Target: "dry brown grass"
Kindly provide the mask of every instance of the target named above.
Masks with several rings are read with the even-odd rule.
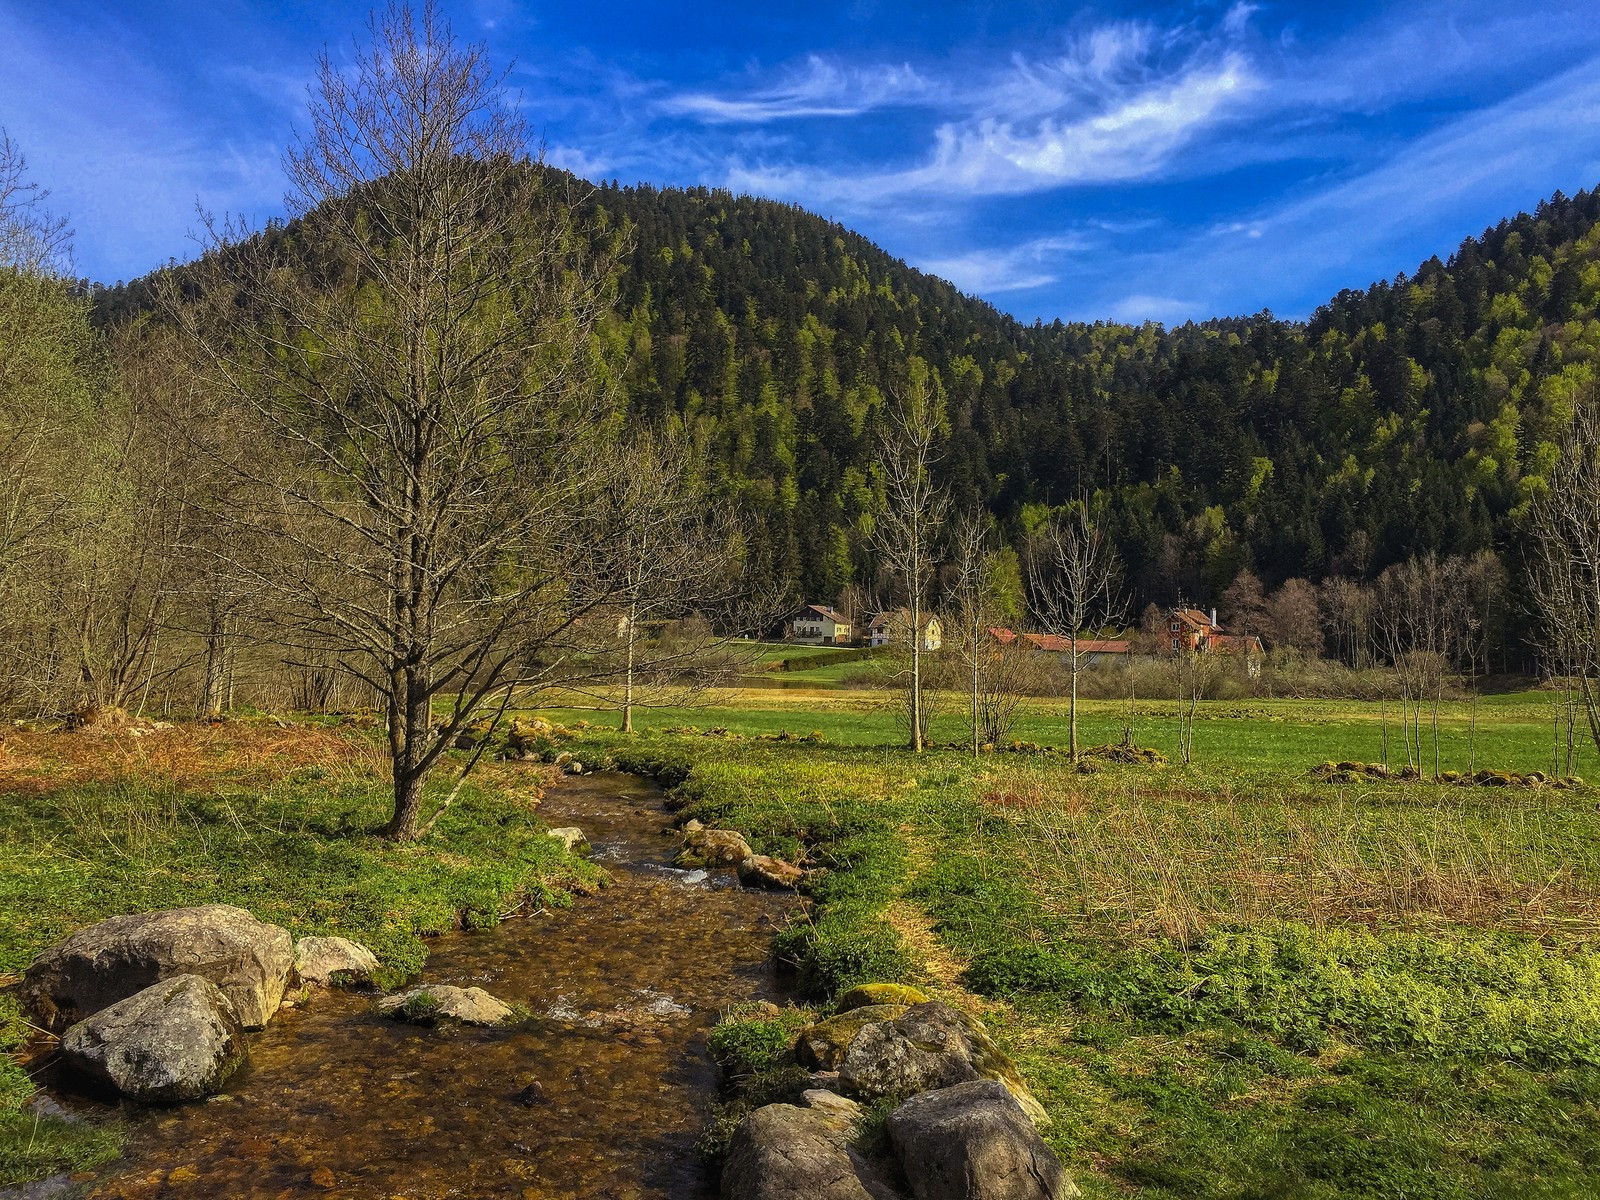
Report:
[[[1279,797],[1155,787],[1110,787],[1087,795],[1079,786],[1040,779],[990,791],[983,798],[1013,829],[993,854],[1016,863],[1053,916],[1127,939],[1159,935],[1187,943],[1214,926],[1293,920],[1319,927],[1350,924],[1420,926],[1441,922],[1566,939],[1600,936],[1600,847],[1574,832],[1562,813],[1508,796],[1497,808],[1466,807],[1443,795],[1437,802],[1390,807],[1353,800],[1303,807]]]
[[[385,772],[384,747],[354,730],[251,722],[204,723],[193,722],[160,729],[144,727],[94,727],[62,732],[10,732],[0,744],[0,788],[16,792],[45,792],[72,785],[133,777],[159,778],[186,788],[206,789],[223,779],[235,784],[266,786],[299,768],[316,767],[370,776]]]

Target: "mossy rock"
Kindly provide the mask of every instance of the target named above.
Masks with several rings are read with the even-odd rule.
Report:
[[[908,1006],[927,1002],[930,998],[917,988],[907,985],[892,983],[873,983],[855,986],[844,993],[837,1002],[837,1011],[843,1013],[869,1006],[894,1005]]]
[[[873,1004],[855,1008],[814,1024],[801,1031],[796,1048],[796,1060],[803,1066],[813,1070],[836,1071],[859,1033],[867,1026],[897,1019],[908,1011],[910,1006],[903,1004]]]

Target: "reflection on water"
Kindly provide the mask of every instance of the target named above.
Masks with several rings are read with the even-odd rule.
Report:
[[[704,1034],[722,1008],[742,999],[773,997],[778,987],[766,959],[772,930],[790,900],[726,885],[730,872],[675,871],[666,865],[675,848],[657,790],[628,776],[608,774],[569,781],[549,794],[544,813],[553,825],[578,824],[603,852],[617,885],[561,911],[435,940],[422,979],[481,987],[534,1013],[532,1023],[510,1030],[411,1027],[373,1016],[370,996],[319,992],[308,1008],[284,1011],[251,1045],[251,1065],[230,1081],[229,1093],[198,1105],[129,1111],[133,1135],[127,1156],[87,1187],[93,1197],[521,1197],[530,1200],[635,1200],[710,1195],[714,1188],[691,1149],[714,1091],[714,1072],[703,1052]]]

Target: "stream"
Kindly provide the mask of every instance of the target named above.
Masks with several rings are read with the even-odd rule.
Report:
[[[668,865],[678,845],[657,787],[633,777],[610,772],[568,780],[548,793],[540,813],[552,826],[579,825],[616,883],[572,907],[434,939],[420,981],[478,986],[535,1014],[533,1022],[504,1030],[412,1026],[378,1017],[370,995],[320,990],[307,1006],[282,1011],[267,1029],[251,1036],[250,1063],[229,1081],[227,1092],[206,1102],[169,1108],[124,1107],[131,1134],[126,1155],[87,1184],[86,1195],[111,1200],[162,1197],[518,1197],[524,1200],[640,1200],[714,1195],[716,1182],[692,1149],[716,1091],[715,1071],[704,1051],[704,1035],[723,1009],[739,1001],[785,996],[768,958],[772,934],[794,897],[742,889],[729,871],[681,871]],[[64,1101],[77,1111],[108,1112],[108,1106],[70,1097]]]

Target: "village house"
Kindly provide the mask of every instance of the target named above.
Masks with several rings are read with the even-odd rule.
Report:
[[[1218,624],[1215,608],[1208,613],[1179,605],[1170,612],[1167,624],[1168,641],[1171,654],[1187,652],[1230,655],[1242,654],[1248,674],[1253,678],[1260,673],[1264,649],[1260,638],[1254,635],[1229,634]]]
[[[1118,660],[1126,660],[1133,650],[1129,639],[1111,639],[1079,637],[1077,643],[1080,665],[1093,666]],[[1007,628],[989,627],[989,636],[1003,645],[1011,645],[1020,637],[1024,643],[1041,652],[1062,655],[1070,654],[1072,649],[1071,639],[1056,634],[1028,633],[1018,634]]]
[[[900,608],[877,614],[872,618],[868,628],[868,644],[874,648],[892,644],[906,644],[911,618],[909,609]],[[926,651],[937,651],[942,646],[942,623],[936,615],[923,614],[921,618],[922,633],[921,648]]]
[[[852,623],[827,605],[811,604],[803,609],[791,619],[788,640],[795,642],[826,645],[848,645],[852,640]]]
[[[1172,653],[1186,652],[1244,653],[1251,658],[1259,658],[1263,652],[1262,642],[1257,636],[1228,634],[1218,623],[1215,608],[1209,613],[1181,606],[1173,609],[1169,615],[1167,628],[1170,649]]]

